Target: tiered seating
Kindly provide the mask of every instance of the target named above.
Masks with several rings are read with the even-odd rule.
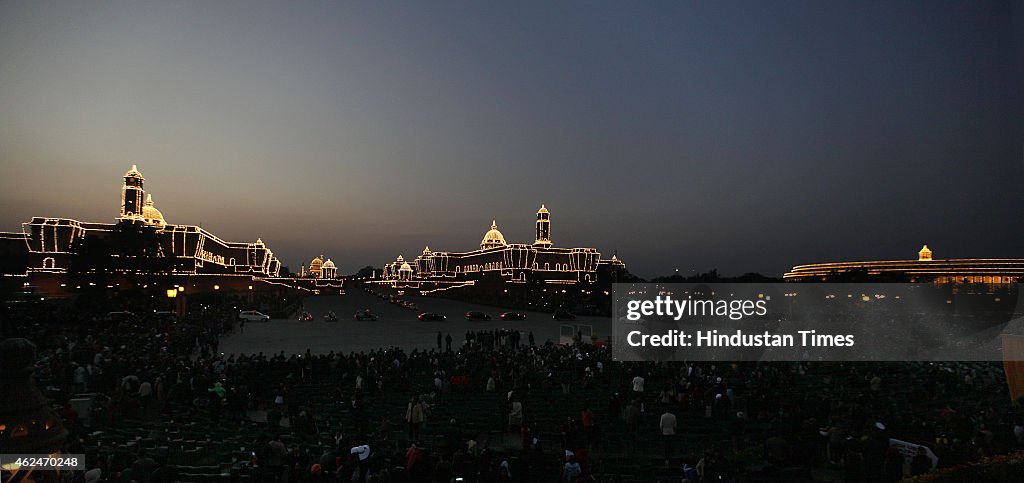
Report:
[[[628,398],[633,396],[626,384],[636,366],[606,363],[605,373],[589,387],[573,387],[570,395],[563,395],[557,384],[531,388],[522,398],[526,422],[541,441],[547,455],[540,462],[539,476],[556,478],[562,463],[560,429],[567,417],[579,419],[581,410],[588,407],[596,413],[601,433],[599,442],[591,451],[595,472],[622,475],[622,481],[678,480],[682,478],[681,460],[676,457],[670,466],[665,464],[657,419],[666,408],[648,393],[638,435],[628,435],[623,422],[606,414],[609,397],[616,390]],[[222,481],[231,476],[247,482],[254,477],[248,465],[257,440],[269,435],[265,422],[240,421],[226,415],[218,426],[211,423],[205,412],[173,403],[162,422],[126,421],[114,428],[94,433],[87,458],[107,457],[118,454],[132,458],[141,451],[167,455],[167,462],[177,467],[181,481]],[[473,386],[453,386],[451,392],[435,403],[418,439],[431,448],[441,448],[452,417],[458,420],[465,439],[472,439],[501,457],[514,457],[519,454],[519,434],[501,433],[506,387],[489,393]],[[338,386],[351,395],[352,380],[320,375],[308,381],[295,381],[288,400],[312,413],[318,432],[299,432],[286,427],[280,433],[287,448],[299,448],[314,459],[333,444],[337,431],[353,437],[357,426],[348,400],[339,401]],[[417,392],[409,385],[386,379],[382,390],[365,397],[366,432],[377,461],[403,453],[410,443],[404,421],[406,402]],[[729,454],[733,446],[728,424],[718,416],[709,419],[695,402],[691,411],[677,412],[679,426],[674,455],[693,458],[712,448]],[[794,383],[772,388],[780,400],[799,400],[805,394],[824,394],[831,390],[824,377],[849,377],[849,370],[841,366],[817,365],[810,376],[795,378]],[[920,387],[894,385],[887,389],[886,405],[938,411],[938,402],[913,398]],[[914,379],[930,369],[924,363],[873,365],[889,382]],[[739,448],[761,448],[768,430],[765,423],[751,420]],[[808,468],[797,470],[781,469],[778,482],[810,479]],[[422,369],[407,376],[416,385],[430,388],[431,375]],[[745,368],[718,370],[721,376],[742,382]],[[286,371],[269,372],[264,379],[268,388],[285,379]],[[997,367],[984,362],[965,365],[982,373]],[[964,394],[965,406],[982,399],[982,394]],[[391,464],[401,465],[401,457]]]

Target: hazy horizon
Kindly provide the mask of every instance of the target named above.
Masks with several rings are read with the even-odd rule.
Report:
[[[16,231],[34,215],[109,222],[117,216],[122,173],[135,163],[146,178],[146,188],[170,224],[196,224],[229,241],[264,240],[292,271],[323,251],[343,273],[432,250],[473,250],[494,219],[509,242],[532,243],[534,214],[543,202],[551,211],[554,245],[595,247],[607,258],[616,250],[630,271],[644,277],[709,270],[779,276],[793,265],[834,260],[912,258],[925,242],[938,258],[1024,256],[1024,223],[1019,192],[1024,175],[1024,13],[1022,2],[655,2],[640,4],[598,2],[483,4],[468,2],[417,3],[263,2],[8,2],[0,5],[0,231]]]

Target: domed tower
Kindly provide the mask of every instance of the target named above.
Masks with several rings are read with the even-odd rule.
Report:
[[[162,214],[155,206],[151,195],[147,193],[145,204],[142,209],[141,215],[146,221],[148,223],[156,225],[163,228],[166,224],[165,220]]]
[[[314,278],[321,278],[321,272],[324,261],[323,254],[311,260],[309,267],[309,275]]]
[[[136,216],[141,216],[143,207],[144,186],[144,179],[138,170],[136,165],[132,165],[131,169],[125,173],[122,189],[121,217],[125,218]]]
[[[321,270],[321,274],[320,278],[327,279],[332,279],[336,278],[337,274],[337,269],[335,264],[332,260],[328,259],[322,264]]]
[[[543,204],[537,212],[536,225],[536,236],[534,245],[546,248],[552,245],[550,234],[551,221],[550,220],[550,213]]]
[[[398,268],[397,273],[399,280],[407,281],[412,279],[413,270],[410,264],[400,255],[396,263],[401,262]]]
[[[485,233],[480,245],[480,249],[483,250],[498,247],[505,247],[507,244],[501,232],[497,229],[496,220],[492,220],[492,224],[490,230]]]
[[[919,261],[929,261],[933,260],[933,253],[926,244],[925,244],[919,252]]]

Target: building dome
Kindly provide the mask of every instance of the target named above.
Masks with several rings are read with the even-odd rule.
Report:
[[[323,262],[318,278],[325,279],[332,279],[336,278],[337,274],[337,269],[333,261],[329,259]]]
[[[497,228],[495,220],[492,220],[492,224],[490,229],[484,236],[481,242],[480,247],[482,250],[491,248],[507,246],[507,244],[501,232]]]
[[[311,260],[309,267],[309,274],[316,278],[320,278],[323,264],[324,264],[323,255],[321,255]]]
[[[539,214],[544,213],[549,213],[549,211],[545,206],[543,203],[542,205],[538,211],[537,213]]]
[[[400,271],[405,272],[410,272],[413,270],[412,269],[411,265],[407,262],[403,262],[399,269]]]
[[[925,244],[919,252],[919,261],[931,261],[933,258],[933,253],[926,244]]]
[[[141,215],[147,222],[161,226],[167,225],[162,214],[155,206],[151,195],[147,195],[146,201],[141,213]]]

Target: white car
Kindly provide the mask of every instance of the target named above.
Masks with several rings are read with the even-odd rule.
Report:
[[[239,319],[240,319],[252,322],[253,321],[270,321],[270,316],[262,313],[258,311],[242,311],[239,315]]]

